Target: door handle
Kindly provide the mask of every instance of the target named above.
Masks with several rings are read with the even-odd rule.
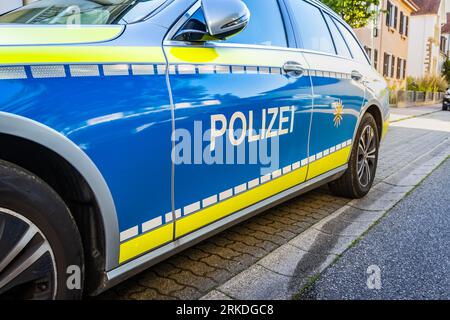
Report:
[[[356,81],[360,81],[363,77],[363,76],[359,71],[355,70],[354,69],[351,73],[351,78]]]
[[[305,72],[305,70],[301,64],[297,62],[291,61],[287,61],[283,66],[283,70],[287,75],[298,78],[302,76]]]

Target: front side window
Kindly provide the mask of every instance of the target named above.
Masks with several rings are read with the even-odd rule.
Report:
[[[137,9],[144,11],[149,14],[167,0],[39,0],[31,4],[0,16],[0,23],[28,24],[61,25],[99,25],[125,23],[119,20],[132,10]],[[127,21],[130,23],[135,21]]]
[[[250,20],[246,28],[236,35],[219,42],[229,43],[253,45],[275,46],[282,47],[287,47],[287,40],[281,13],[276,0],[243,0],[249,8],[250,14]],[[187,30],[196,30],[205,33],[207,32],[206,21],[202,9],[198,9],[183,26],[180,31]],[[179,40],[190,41],[183,37],[177,39],[175,40]]]
[[[242,32],[226,41],[230,43],[248,44],[272,46],[287,47],[287,43],[285,30],[279,6],[276,0],[243,0],[249,9],[251,15],[249,24],[247,26]]]
[[[320,9],[302,0],[288,0],[289,3],[296,21],[297,28],[300,35],[301,36],[302,48],[310,50],[318,51],[327,53],[336,54],[332,39]]]

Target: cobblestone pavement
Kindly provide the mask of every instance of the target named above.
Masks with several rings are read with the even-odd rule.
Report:
[[[326,186],[298,197],[265,212],[245,222],[219,234],[156,265],[102,294],[99,299],[198,299],[252,265],[266,255],[300,234],[319,221],[345,206],[351,200],[332,196]],[[427,125],[416,125],[417,118],[394,123],[381,147],[379,165],[375,182],[380,182],[407,165],[413,159],[437,146],[449,137],[450,112],[437,112],[418,118],[425,121]]]

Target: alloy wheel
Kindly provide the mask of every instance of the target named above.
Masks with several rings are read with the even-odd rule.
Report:
[[[377,143],[375,133],[373,128],[368,124],[363,130],[360,138],[358,143],[357,162],[357,169],[358,179],[362,187],[367,187],[372,181],[375,170],[376,165],[377,149]]]
[[[0,208],[0,299],[54,299],[56,294],[56,268],[54,256],[50,245],[41,230],[32,222],[22,215],[5,208]]]

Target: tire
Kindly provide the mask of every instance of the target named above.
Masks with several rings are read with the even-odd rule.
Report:
[[[81,238],[73,218],[67,206],[57,193],[50,188],[47,184],[31,173],[10,163],[0,160],[0,299],[10,300],[15,299],[39,300],[52,299],[64,300],[69,299],[81,299],[83,286],[84,261]],[[67,288],[68,278],[71,274],[79,277],[71,283],[71,289]],[[76,270],[69,274],[68,270]]]
[[[335,195],[343,197],[355,199],[364,197],[368,193],[372,186],[376,171],[378,159],[379,145],[379,134],[375,120],[371,114],[367,113],[363,117],[355,138],[353,145],[347,170],[340,178],[329,183],[329,188]],[[368,147],[364,150],[367,139],[372,134],[372,140],[370,140]],[[364,139],[361,138],[364,134]],[[358,169],[360,173],[358,176]]]
[[[443,104],[442,109],[443,111],[447,111],[448,107],[447,105]]]

